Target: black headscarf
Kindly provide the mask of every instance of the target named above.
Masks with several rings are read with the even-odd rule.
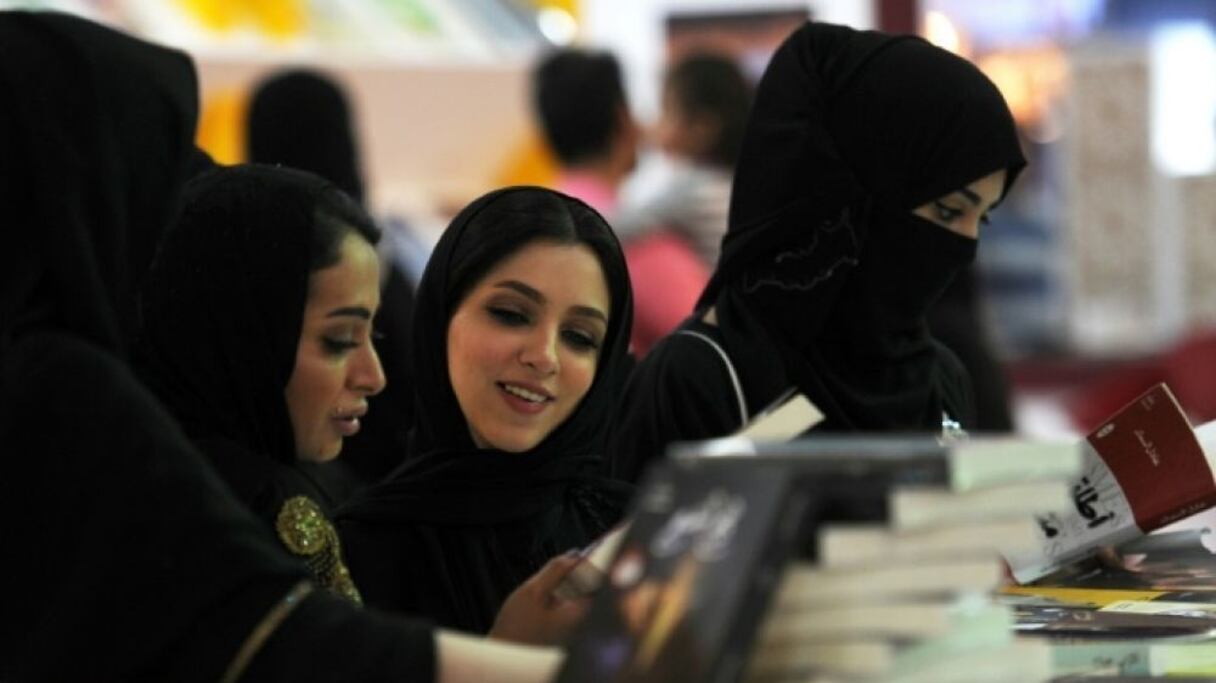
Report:
[[[0,479],[0,541],[7,550],[2,582],[10,587],[0,621],[0,678],[11,680],[217,679],[260,617],[304,572],[280,554],[185,442],[166,413],[132,376],[123,358],[136,316],[134,293],[173,209],[192,146],[197,104],[194,71],[188,57],[62,14],[0,13],[0,203],[3,265],[0,269],[0,425],[5,473]]]
[[[358,594],[343,566],[339,544],[327,515],[339,496],[329,464],[298,460],[285,392],[294,371],[312,269],[336,222],[355,221],[373,237],[377,236],[357,204],[326,180],[309,173],[278,167],[250,165],[216,169],[197,177],[186,186],[182,216],[166,238],[149,277],[139,357],[146,380],[243,503],[275,530],[287,549],[308,559],[318,583],[357,602]],[[322,536],[309,542],[303,534],[319,531]]]
[[[339,511],[339,522],[352,572],[369,606],[418,612],[445,626],[485,632],[508,593],[554,555],[593,540],[619,520],[632,488],[604,477],[603,449],[609,414],[626,366],[632,303],[621,249],[607,224],[587,204],[542,187],[514,187],[493,192],[473,202],[455,218],[436,246],[420,284],[413,328],[413,383],[417,408],[413,444],[416,450],[394,474]],[[512,201],[512,212],[522,220],[551,211],[580,216],[579,224],[594,223],[602,234],[597,250],[611,297],[611,312],[593,384],[574,412],[536,447],[522,454],[476,448],[448,376],[447,335],[449,322],[468,289],[475,284],[460,274],[481,273],[526,244],[535,237],[513,239],[507,234],[505,248],[489,250],[465,234],[482,211],[500,201]]]
[[[322,192],[337,191],[332,184],[311,174],[279,168],[250,165],[209,171],[186,184],[183,213],[166,238],[149,278],[144,305],[145,324],[140,345],[141,362],[147,365],[149,381],[192,439],[201,440],[218,437],[240,443],[260,455],[288,465],[296,461],[296,449],[284,393],[294,368],[308,292],[311,241],[316,207]]]
[[[924,315],[957,271],[974,259],[975,242],[912,214],[911,210],[995,171],[1006,169],[1006,192],[1025,164],[1010,111],[996,87],[972,63],[913,36],[895,36],[811,22],[794,33],[776,53],[759,86],[733,188],[730,222],[719,266],[701,299],[701,306],[716,305],[727,347],[748,346],[732,332],[759,323],[776,338],[792,381],[827,414],[826,428],[876,430],[940,427],[945,401],[941,374],[961,367],[929,334]]]
[[[249,108],[247,139],[247,159],[252,162],[283,165],[314,173],[330,181],[359,202],[365,200],[359,150],[347,98],[339,85],[323,74],[308,70],[297,69],[274,74],[257,85]]]

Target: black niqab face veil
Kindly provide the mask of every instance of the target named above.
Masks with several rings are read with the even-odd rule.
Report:
[[[139,350],[148,381],[193,439],[225,438],[286,464],[296,462],[294,438],[284,393],[293,372],[308,293],[310,258],[317,207],[324,192],[340,192],[333,184],[309,173],[267,166],[249,165],[217,169],[196,177],[186,186],[182,216],[168,234],[152,269],[145,298],[145,327]]]
[[[786,349],[786,365],[794,381],[841,429],[925,429],[940,424],[942,403],[933,386],[940,352],[928,332],[924,315],[958,270],[974,259],[975,242],[912,214],[913,209],[994,172],[1006,169],[1006,192],[1025,164],[1010,111],[996,87],[970,62],[917,38],[811,23],[794,33],[777,51],[759,86],[733,188],[729,228],[718,269],[702,297],[701,306],[716,305],[728,335],[732,318],[757,317]]]

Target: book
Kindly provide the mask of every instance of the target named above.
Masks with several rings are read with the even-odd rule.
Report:
[[[947,524],[961,524],[1006,519],[1018,519],[1033,520],[1036,513],[1067,510],[1073,502],[1072,487],[1066,480],[1018,482],[963,491],[954,491],[930,486],[908,487],[895,487],[890,494],[890,524],[897,529],[915,529]]]
[[[795,563],[786,570],[777,593],[776,603],[786,609],[802,609],[806,607],[857,602],[879,602],[919,595],[958,595],[989,592],[1000,586],[1005,578],[1004,569],[996,553],[989,557],[929,559],[909,565],[879,563],[839,568],[823,568],[804,563]]]
[[[1100,671],[1121,676],[1168,676],[1172,682],[1177,676],[1216,676],[1216,643],[1209,640],[1190,641],[1165,639],[1156,641],[1126,639],[1095,642],[1079,642],[1052,644],[1053,671],[1057,676],[1080,675]]]
[[[824,420],[824,414],[801,393],[795,393],[790,396],[778,400],[773,407],[762,412],[736,433],[735,436],[754,441],[781,441],[794,439]]]
[[[554,596],[560,599],[574,599],[587,596],[593,593],[602,585],[609,566],[619,549],[630,524],[624,522],[580,551],[581,560],[567,575],[554,591]]]
[[[875,637],[899,640],[921,639],[945,635],[953,630],[978,628],[1008,630],[1013,627],[1013,608],[969,596],[964,598],[893,600],[874,603],[847,603],[800,609],[789,609],[777,603],[766,620],[759,636],[759,643],[770,645],[831,641],[843,638]]]
[[[790,466],[821,474],[832,474],[853,478],[886,478],[890,484],[934,484],[953,491],[967,491],[1014,483],[1073,480],[1083,464],[1081,446],[1075,442],[1007,437],[974,437],[948,440],[920,433],[907,434],[872,434],[812,436],[781,442],[759,442],[737,437],[673,444],[668,453],[673,459],[694,459],[706,457],[764,458],[790,462]]]
[[[733,680],[738,677],[786,559],[798,542],[814,488],[779,467],[756,466],[755,462],[706,460],[661,462],[649,471],[628,515],[631,521],[606,572],[606,580],[593,597],[590,612],[571,637],[567,658],[556,679],[560,683],[591,680],[636,683],[678,680],[687,683]]]
[[[1049,643],[1014,639],[1007,630],[963,629],[944,636],[913,642],[902,642],[890,639],[844,639],[832,643],[800,644],[784,647],[758,648],[745,676],[747,683],[801,683],[817,676],[881,683],[932,683],[992,681],[1026,682],[1044,680],[1052,675],[1052,647]]]
[[[1205,509],[1216,504],[1216,478],[1205,448],[1177,401],[1165,383],[1159,383],[1133,400],[1088,434],[1082,442],[1084,456],[1083,475],[1072,484],[1072,504],[1069,512],[1044,512],[1036,516],[1043,535],[1038,548],[1029,552],[1012,552],[1005,555],[1017,580],[1024,583],[1044,576],[1067,564],[1090,555],[1101,547],[1117,545]]]
[[[1019,605],[1014,610],[1015,629],[1019,634],[1049,638],[1088,639],[1145,639],[1185,637],[1194,638],[1210,638],[1216,635],[1216,618],[1162,613],[1149,613],[1121,610],[1097,609],[1086,607],[1055,605]]]
[[[819,531],[819,563],[825,567],[839,567],[876,561],[909,562],[944,556],[992,555],[1003,549],[1032,549],[1039,541],[1039,527],[1029,515],[1014,519],[966,522],[954,525],[930,526],[908,530],[899,530],[877,524],[824,524]]]

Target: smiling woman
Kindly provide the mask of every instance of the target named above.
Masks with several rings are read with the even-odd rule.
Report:
[[[379,305],[379,270],[374,244],[379,234],[360,207],[334,186],[311,174],[266,166],[218,168],[187,184],[182,217],[167,237],[151,272],[144,302],[145,327],[139,351],[146,379],[241,500],[275,529],[285,548],[306,560],[319,583],[352,600],[361,600],[342,560],[337,535],[327,516],[331,504],[318,463],[338,457],[344,438],[356,434],[369,397],[383,389],[385,379],[370,341],[371,319]]]
[[[626,368],[632,299],[620,246],[608,225],[592,208],[563,194],[539,188],[517,187],[490,193],[465,208],[442,235],[419,286],[412,343],[417,415],[406,465],[339,512],[339,524],[355,576],[370,606],[426,616],[445,626],[485,633],[506,595],[552,556],[588,543],[609,529],[621,516],[631,488],[602,477],[604,431]]]

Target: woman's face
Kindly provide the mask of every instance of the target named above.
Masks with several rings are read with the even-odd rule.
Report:
[[[1006,178],[1006,171],[1002,169],[972,182],[965,187],[938,198],[914,209],[913,213],[963,236],[976,239],[979,233],[980,224],[988,221],[988,212],[1000,201]]]
[[[448,371],[453,389],[475,444],[480,448],[495,448],[510,452],[523,452],[534,448],[571,415],[592,384],[608,325],[610,298],[607,283],[595,253],[585,245],[567,245],[541,241],[528,244],[496,265],[475,285],[453,314],[447,332]]]
[[[343,438],[354,435],[360,428],[359,418],[367,412],[367,398],[383,390],[385,379],[378,357],[371,344],[371,320],[379,305],[379,265],[376,251],[363,237],[351,234],[343,240],[339,263],[312,273],[294,369],[285,391],[298,459],[324,463],[340,454]]]

